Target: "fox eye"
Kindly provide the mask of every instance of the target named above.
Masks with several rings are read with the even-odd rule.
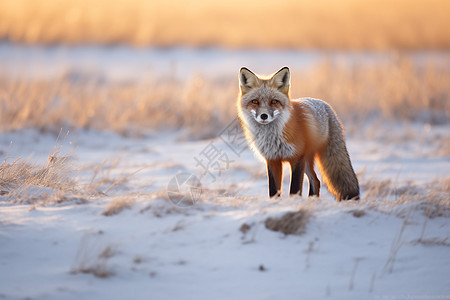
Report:
[[[256,100],[252,100],[251,103],[255,104],[259,104],[259,101],[255,99]]]
[[[276,100],[271,100],[271,104],[273,104],[273,105],[278,103],[280,101]]]

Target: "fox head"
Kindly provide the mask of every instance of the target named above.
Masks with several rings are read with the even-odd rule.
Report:
[[[289,68],[285,67],[281,69],[269,78],[260,78],[248,69],[244,67],[240,69],[239,81],[240,85],[240,104],[239,111],[250,123],[253,120],[262,125],[266,125],[278,119],[286,117],[289,111],[290,99],[289,93],[290,83],[290,73]]]

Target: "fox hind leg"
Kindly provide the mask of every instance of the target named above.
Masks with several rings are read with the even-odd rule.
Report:
[[[305,167],[306,174],[308,178],[309,184],[309,196],[315,196],[319,197],[320,189],[320,182],[314,170],[314,156],[312,156],[307,159],[306,169]]]
[[[267,163],[268,182],[269,186],[269,196],[272,197],[277,196],[281,196],[282,175],[283,171],[282,166],[282,162],[279,160],[268,160]]]

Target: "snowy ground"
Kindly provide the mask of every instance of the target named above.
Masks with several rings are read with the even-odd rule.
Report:
[[[362,201],[337,203],[322,185],[320,199],[287,197],[289,174],[285,173],[283,198],[269,199],[264,164],[245,148],[230,147],[228,129],[214,140],[191,141],[183,132],[170,131],[144,134],[141,138],[119,136],[114,133],[78,130],[68,134],[60,154],[71,154],[70,164],[65,166],[75,180],[71,191],[30,186],[17,195],[0,193],[0,299],[324,299],[450,299],[450,239],[449,182],[450,158],[448,154],[449,126],[388,124],[376,129],[370,138],[355,134],[347,140],[349,152],[362,189]],[[303,53],[292,51],[270,52],[263,51],[166,49],[155,50],[115,47],[107,50],[100,47],[29,47],[0,43],[0,63],[3,73],[12,76],[52,77],[69,72],[97,72],[111,79],[134,79],[166,72],[182,77],[200,73],[234,76],[241,65],[275,71],[285,64],[298,69],[331,57],[334,61],[376,63],[384,60],[376,54]],[[48,154],[54,150],[57,133],[20,130],[0,133],[0,163],[7,157],[6,163],[11,164],[20,157],[37,166],[46,165]],[[202,192],[193,206],[178,207],[168,198],[168,183],[179,173],[193,174],[201,181]],[[297,211],[303,216],[299,234],[286,234],[266,229],[267,218],[278,218]],[[413,57],[418,62],[432,58],[448,64],[448,54],[424,56]],[[214,154],[209,173],[205,173],[198,161],[205,163],[206,156]]]
[[[50,78],[68,73],[81,74],[95,74],[113,80],[140,80],[157,75],[163,77],[168,75],[182,79],[186,79],[193,75],[199,75],[203,77],[236,77],[240,67],[245,66],[258,72],[265,71],[269,74],[287,65],[294,71],[309,69],[318,63],[327,60],[339,65],[377,64],[392,63],[398,56],[394,53],[321,51],[303,50],[259,50],[255,49],[237,50],[214,48],[197,49],[193,48],[135,48],[124,46],[105,47],[97,46],[89,46],[73,47],[57,45],[52,47],[44,46],[27,46],[9,43],[0,42],[0,73],[5,73],[12,76]],[[403,53],[402,56],[410,59],[419,65],[430,63],[443,66],[450,64],[450,57],[448,52],[438,52],[419,52]]]
[[[60,203],[47,203],[36,205],[11,201],[6,194],[0,197],[0,298],[11,299],[140,299],[230,299],[323,299],[436,299],[450,298],[448,274],[450,267],[449,241],[450,229],[448,211],[429,218],[417,202],[393,205],[397,196],[389,195],[381,199],[365,199],[369,191],[362,189],[362,202],[336,203],[323,185],[320,199],[294,198],[268,199],[264,165],[247,149],[238,155],[231,151],[221,138],[203,141],[183,141],[183,132],[169,132],[145,135],[141,138],[127,138],[104,132],[80,131],[69,134],[62,148],[63,153],[72,153],[71,161],[80,187],[89,183],[95,170],[108,180],[97,188],[107,193],[69,199]],[[400,187],[423,189],[436,178],[448,178],[449,157],[432,157],[433,148],[419,152],[417,142],[388,147],[380,142],[349,139],[348,143],[350,154],[363,187],[368,178],[391,179]],[[0,134],[0,151],[4,158],[8,150],[9,141],[13,141],[8,162],[34,153],[30,160],[42,164],[55,143],[56,135],[26,130]],[[181,172],[193,173],[201,180],[203,192],[194,206],[179,208],[167,199],[167,186],[172,177]],[[303,235],[288,235],[265,228],[267,217],[279,217],[287,212],[301,210],[309,215]],[[222,165],[221,174],[215,171],[202,177],[202,169],[195,161],[212,145],[227,155],[229,165]],[[110,216],[103,215],[109,202],[122,200],[130,204],[130,208]],[[53,192],[36,188],[37,197],[52,198],[41,194]],[[288,178],[286,174],[284,190],[286,195]]]

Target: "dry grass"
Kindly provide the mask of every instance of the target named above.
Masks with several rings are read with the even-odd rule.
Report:
[[[101,242],[101,237],[104,232],[98,232],[96,233],[87,233],[82,239],[75,258],[74,264],[70,272],[73,275],[81,273],[93,275],[100,278],[105,278],[113,276],[115,273],[108,263],[109,259],[116,255],[118,251],[117,246],[112,244],[104,245]]]
[[[126,82],[98,81],[94,78],[85,78],[76,82],[65,76],[50,80],[0,77],[0,132],[30,127],[55,131],[62,127],[79,128],[108,129],[127,135],[150,129],[182,128],[190,130],[192,136],[198,138],[214,136],[236,117],[235,103],[238,92],[237,78],[214,80],[197,77],[189,78],[185,81],[163,78],[150,79],[144,82]],[[450,70],[430,64],[420,68],[406,58],[394,59],[381,65],[341,66],[328,62],[324,62],[313,69],[301,72],[293,69],[292,80],[292,97],[312,96],[323,99],[331,103],[343,121],[349,134],[364,134],[368,132],[368,120],[389,121],[416,121],[431,124],[447,124],[450,113]],[[450,151],[450,145],[445,138],[440,140],[444,147]],[[416,133],[411,133],[415,139]]]
[[[164,187],[145,195],[146,200],[148,201],[146,205],[138,211],[143,214],[148,212],[152,213],[155,217],[160,218],[172,214],[182,214],[187,216],[191,214],[191,209],[195,209],[199,206],[187,207],[179,207],[172,203],[168,196],[167,189],[168,188]]]
[[[361,186],[364,191],[362,196],[363,198],[363,203],[367,205],[367,208],[389,213],[394,213],[402,217],[406,217],[412,208],[422,211],[427,218],[444,217],[450,217],[450,200],[448,196],[450,193],[450,177],[440,179],[436,179],[425,184],[418,184],[410,182],[398,183],[391,180],[384,180],[380,181],[374,178],[361,180]]]
[[[130,173],[126,172],[122,172],[118,175],[111,174],[115,171],[120,168],[120,159],[117,158],[112,160],[106,160],[99,164],[94,164],[82,167],[80,170],[91,171],[92,175],[90,181],[82,185],[87,194],[94,195],[107,195],[116,192],[116,190],[124,190],[128,191],[128,186],[130,178],[140,171],[145,168],[139,168],[134,171]]]
[[[7,195],[9,199],[15,202],[41,203],[42,202],[62,202],[69,199],[73,199],[73,197],[68,197],[67,194],[75,194],[79,192],[72,177],[72,167],[69,162],[70,155],[59,155],[64,139],[58,147],[59,135],[54,148],[54,150],[48,155],[47,165],[39,165],[20,158],[11,163],[8,163],[8,154],[0,166],[0,195]]]
[[[412,209],[410,209],[407,214],[402,223],[402,225],[399,231],[392,241],[390,253],[383,269],[384,274],[386,272],[392,273],[393,271],[396,258],[400,250],[405,243],[405,236],[404,238],[405,229],[407,226],[409,222],[409,220],[411,216]]]
[[[87,203],[89,199],[111,195],[113,199],[102,213],[107,216],[116,214],[126,208],[130,208],[139,194],[129,192],[128,179],[142,169],[129,173],[123,173],[116,175],[110,174],[119,168],[119,161],[117,160],[78,168],[70,161],[71,155],[62,154],[61,151],[65,138],[59,143],[60,136],[58,136],[54,148],[49,154],[46,165],[35,163],[19,158],[12,162],[8,162],[9,151],[0,166],[0,196],[6,197],[11,203],[24,203],[36,205],[43,205],[73,201],[78,204]],[[91,179],[86,181],[76,179],[80,172],[92,173]]]
[[[128,196],[119,196],[118,198],[114,199],[111,200],[102,213],[105,216],[110,216],[118,214],[124,210],[126,209],[130,209],[133,205],[135,201],[135,199],[131,198]]]
[[[360,218],[366,215],[366,212],[364,210],[356,209],[349,212],[356,218]]]
[[[382,0],[319,0],[313,1],[299,0],[263,1],[208,1],[196,0],[187,2],[179,0],[170,1],[118,0],[97,0],[93,2],[89,0],[2,0],[0,4],[0,37],[14,41],[30,43],[98,43],[105,44],[126,43],[139,46],[148,45],[165,47],[177,45],[204,46],[216,45],[230,47],[269,47],[347,49],[450,49],[450,37],[447,30],[450,26],[448,15],[450,4],[447,0],[398,0],[394,1]]]
[[[0,98],[0,131],[12,130],[27,127],[39,128],[43,130],[52,130],[66,126],[78,128],[110,129],[125,134],[129,133],[130,129],[149,128],[161,129],[167,127],[178,128],[182,127],[189,128],[201,135],[219,131],[222,127],[234,117],[235,112],[230,109],[230,105],[236,97],[236,90],[222,83],[207,83],[200,79],[190,79],[185,82],[175,82],[171,80],[157,80],[144,83],[123,83],[113,82],[101,83],[92,78],[77,82],[73,82],[65,77],[54,80],[28,80],[0,78],[0,90],[2,94]],[[204,124],[209,124],[207,131]]]
[[[307,210],[300,210],[295,212],[289,212],[285,214],[279,218],[274,218],[270,217],[266,219],[265,224],[266,228],[273,231],[280,231],[287,235],[290,234],[302,234],[306,232],[306,227],[311,217],[311,213]]]
[[[331,103],[341,118],[361,124],[361,121],[380,116],[385,120],[400,120],[426,122],[432,124],[440,124],[447,123],[450,115],[450,104],[448,100],[450,93],[450,73],[448,69],[429,64],[423,67],[417,67],[412,61],[405,57],[393,58],[388,62],[370,66],[364,65],[356,65],[347,68],[340,65],[325,61],[310,72],[303,74],[292,83],[292,96],[304,95],[323,99]]]
[[[413,246],[414,245],[419,244],[426,246],[443,246],[450,247],[449,237],[444,238],[440,238],[434,237],[435,238],[419,239],[412,241]]]

